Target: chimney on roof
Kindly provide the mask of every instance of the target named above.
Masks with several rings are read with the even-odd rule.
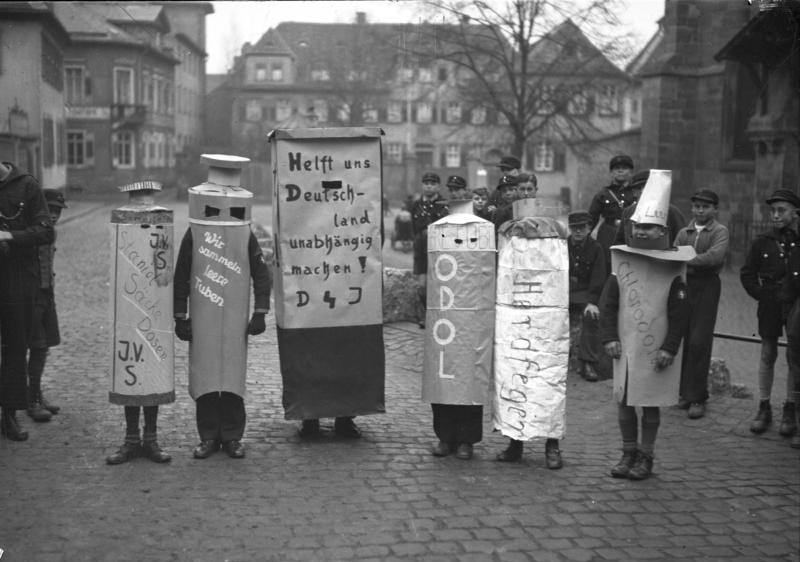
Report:
[[[356,11],[356,23],[361,25],[366,24],[367,20],[365,12],[358,11],[357,13]]]

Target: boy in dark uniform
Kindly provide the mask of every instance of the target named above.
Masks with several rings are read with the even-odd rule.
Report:
[[[740,271],[740,282],[749,295],[758,301],[758,333],[762,340],[758,377],[760,401],[757,413],[749,430],[757,434],[764,433],[773,420],[770,400],[774,376],[774,367],[778,352],[777,342],[783,331],[786,311],[779,300],[782,279],[786,278],[790,253],[800,245],[798,209],[800,209],[800,197],[790,190],[776,190],[765,202],[771,207],[773,228],[759,235],[752,244],[745,262]],[[793,398],[796,374],[790,365],[787,375],[786,396],[779,433],[784,436],[792,436],[797,430],[795,416],[796,402]],[[787,350],[787,363],[791,352],[790,346]]]
[[[36,179],[8,162],[0,162],[0,339],[2,346],[0,353],[0,433],[13,441],[23,441],[28,439],[28,433],[22,430],[16,417],[16,411],[28,408],[27,375],[27,350],[38,283],[37,245],[53,243],[54,233],[43,193]]]
[[[432,223],[449,214],[445,199],[439,194],[440,180],[439,176],[432,172],[426,172],[422,178],[422,196],[415,201],[411,208],[412,231],[414,236],[413,247],[413,273],[417,276],[418,306],[418,321],[420,328],[425,328],[426,287],[427,265],[427,228]]]
[[[519,181],[517,176],[504,175],[500,180],[497,189],[501,197],[500,205],[493,211],[493,221],[495,225],[496,232],[502,224],[513,219],[513,201],[517,199],[518,193],[518,185]]]
[[[597,231],[596,239],[605,252],[607,270],[610,270],[610,246],[614,244],[621,221],[623,210],[634,202],[629,185],[634,167],[633,159],[627,155],[616,155],[610,161],[609,166],[612,182],[593,197],[588,211],[591,217],[590,232],[597,226],[598,222],[603,219]]]
[[[55,243],[42,245],[37,248],[40,275],[38,292],[36,297],[31,337],[29,343],[28,368],[28,414],[35,422],[48,422],[54,414],[58,413],[59,407],[50,403],[44,398],[41,387],[41,381],[49,348],[60,344],[60,335],[54,295],[54,265]],[[67,208],[63,192],[55,189],[43,189],[53,227],[59,221],[63,207]]]
[[[571,347],[577,347],[577,359],[580,365],[579,372],[587,381],[595,382],[599,379],[598,366],[604,355],[598,331],[599,310],[598,303],[607,274],[603,250],[597,242],[589,237],[589,225],[592,219],[587,211],[577,211],[568,216],[570,235],[568,239],[569,263],[569,294]]]

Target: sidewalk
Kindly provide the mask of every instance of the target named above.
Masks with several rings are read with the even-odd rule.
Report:
[[[543,441],[527,444],[523,463],[507,465],[492,460],[508,440],[493,432],[487,407],[483,439],[472,462],[430,456],[429,447],[434,443],[430,407],[419,400],[424,331],[409,323],[385,325],[387,414],[356,418],[365,436],[357,441],[341,441],[332,434],[332,420],[323,420],[323,437],[307,442],[297,438],[297,422],[284,421],[274,319],[270,314],[266,333],[250,339],[245,460],[233,460],[221,453],[201,462],[190,455],[197,441],[193,403],[187,393],[186,344],[176,340],[176,403],[160,408],[159,439],[174,461],[164,466],[142,459],[111,468],[103,459],[123,441],[122,408],[107,403],[108,327],[109,212],[102,208],[59,226],[56,290],[64,344],[52,349],[45,377],[46,396],[63,407],[50,423],[37,424],[18,414],[31,438],[22,444],[0,439],[0,546],[3,562],[144,561],[309,561],[332,560],[511,561],[676,560],[797,561],[800,554],[800,455],[773,429],[759,437],[747,431],[755,401],[713,396],[706,418],[689,421],[682,410],[663,409],[653,478],[643,482],[611,479],[607,470],[618,460],[620,443],[610,381],[591,384],[576,377],[568,379],[567,437],[562,443],[565,467],[557,472],[545,469]],[[727,362],[732,371],[745,372],[749,367],[738,359]],[[181,220],[176,209],[176,238],[182,236]],[[746,362],[754,361],[753,348],[748,347]]]

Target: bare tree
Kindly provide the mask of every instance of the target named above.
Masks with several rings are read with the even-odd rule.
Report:
[[[427,0],[429,21],[446,25],[422,25],[418,30],[423,39],[409,49],[417,54],[452,63],[459,71],[459,93],[468,106],[483,107],[502,115],[507,124],[513,154],[525,155],[526,141],[540,133],[567,143],[589,139],[601,131],[590,117],[593,100],[592,90],[602,78],[625,80],[625,74],[608,60],[621,60],[630,51],[631,37],[618,34],[617,11],[622,8],[621,0],[588,0],[573,2],[558,0],[511,0],[504,2],[485,0]]]

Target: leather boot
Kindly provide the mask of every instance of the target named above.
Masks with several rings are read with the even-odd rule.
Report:
[[[49,411],[53,415],[57,414],[60,410],[60,406],[58,406],[48,402],[40,392],[40,403],[44,409]]]
[[[761,400],[759,404],[759,408],[755,417],[750,427],[750,431],[757,434],[760,434],[765,432],[772,421],[772,415],[771,406],[769,400]]]
[[[797,429],[795,418],[795,414],[796,402],[784,402],[781,423],[779,427],[779,435],[786,437],[791,437],[796,433]]]
[[[633,466],[628,473],[627,477],[631,480],[643,480],[648,478],[651,476],[652,472],[654,457],[652,455],[639,451],[637,455],[636,463]]]
[[[628,478],[629,472],[636,462],[637,456],[637,449],[629,450],[623,449],[623,455],[620,461],[610,471],[611,476],[615,478]]]
[[[24,441],[28,439],[28,433],[21,428],[16,418],[16,410],[3,408],[0,417],[0,433],[9,439],[15,441]]]
[[[157,441],[156,435],[145,434],[142,444],[141,452],[143,456],[157,463],[165,463],[171,461],[171,456],[162,450]]]
[[[27,412],[30,418],[37,422],[49,422],[52,417],[52,413],[44,407],[41,401],[41,392],[30,389],[29,392],[29,398]]]
[[[125,440],[121,447],[114,453],[106,458],[106,463],[110,465],[115,465],[124,463],[141,455],[141,446],[138,433],[135,435],[126,435]]]
[[[523,453],[524,442],[519,440],[511,439],[507,448],[497,455],[496,460],[503,462],[516,462],[520,461]]]

